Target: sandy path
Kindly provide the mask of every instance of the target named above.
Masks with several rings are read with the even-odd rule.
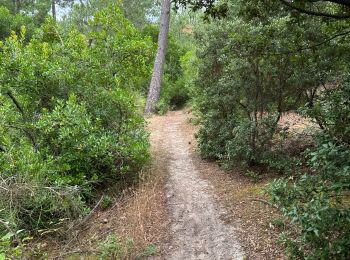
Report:
[[[185,122],[186,116],[182,110],[177,112],[172,112],[162,117],[156,117],[151,120],[151,139],[153,155],[156,156],[166,157],[166,161],[169,177],[166,188],[167,192],[167,200],[171,221],[171,238],[165,259],[243,259],[243,253],[241,248],[235,235],[235,230],[233,226],[226,225],[220,218],[224,213],[222,209],[216,202],[211,184],[202,178],[200,172],[192,161],[187,139],[181,127]]]

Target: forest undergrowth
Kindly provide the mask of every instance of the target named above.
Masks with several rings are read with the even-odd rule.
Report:
[[[158,41],[158,23],[160,6],[152,0],[130,1],[91,0],[86,3],[71,1],[4,1],[0,2],[0,260],[46,256],[47,241],[70,241],[76,230],[106,214],[100,229],[85,231],[87,236],[99,234],[116,235],[99,237],[96,241],[104,241],[104,253],[118,252],[132,258],[143,254],[154,254],[163,229],[150,231],[156,238],[149,238],[141,228],[123,232],[122,226],[144,227],[155,217],[167,223],[161,216],[152,215],[154,203],[163,203],[161,193],[162,178],[153,180],[147,170],[151,166],[149,133],[143,113]],[[189,105],[194,112],[193,122],[199,126],[196,138],[201,159],[215,162],[229,174],[239,173],[254,182],[269,180],[259,201],[278,211],[281,217],[274,223],[280,227],[279,241],[289,259],[348,259],[350,243],[350,85],[349,4],[344,1],[284,1],[222,0],[214,1],[175,0],[172,13],[161,92],[156,112],[160,114]],[[109,225],[108,208],[128,197],[136,199],[119,208],[124,219],[113,219],[110,231],[103,229]],[[290,114],[298,124],[285,122]],[[96,247],[87,249],[101,253],[101,248]],[[140,212],[134,216],[131,211]]]

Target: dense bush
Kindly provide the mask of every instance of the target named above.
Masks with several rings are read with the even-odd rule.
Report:
[[[88,182],[93,183],[104,182],[110,179],[115,179],[119,171],[117,161],[118,157],[126,158],[128,156],[121,154],[117,154],[121,149],[116,141],[118,136],[112,131],[104,130],[100,120],[94,120],[87,112],[85,106],[76,104],[73,96],[65,103],[58,101],[52,112],[44,111],[39,119],[34,126],[39,136],[38,145],[42,154],[46,157],[53,156],[55,173],[51,174],[47,178],[60,184],[79,185],[84,185]]]
[[[138,180],[138,174],[148,160],[148,138],[144,128],[144,121],[138,101],[141,91],[141,83],[145,78],[149,78],[151,68],[148,62],[154,53],[154,45],[149,37],[145,37],[125,19],[117,5],[113,4],[98,12],[90,22],[90,34],[85,36],[72,28],[68,33],[64,33],[54,21],[48,18],[27,44],[25,36],[27,32],[23,26],[19,35],[14,33],[1,44],[0,57],[0,189],[7,192],[0,192],[0,219],[5,219],[13,230],[24,230],[35,234],[41,229],[59,230],[58,224],[63,225],[85,214],[99,187],[115,183],[122,188]],[[0,225],[0,238],[7,232],[6,228]]]
[[[200,54],[201,62],[195,97],[196,104],[202,123],[202,128],[198,134],[199,146],[201,153],[204,157],[223,160],[229,163],[238,161],[248,165],[265,164],[267,154],[273,155],[273,139],[278,135],[283,134],[278,126],[278,121],[282,113],[298,103],[300,98],[298,93],[292,91],[292,85],[282,88],[279,82],[287,81],[289,77],[287,72],[276,72],[274,76],[269,73],[270,68],[279,66],[283,62],[290,65],[293,59],[266,59],[262,46],[267,46],[271,44],[267,36],[258,39],[259,44],[255,45],[245,46],[245,42],[253,41],[257,31],[264,33],[269,29],[273,34],[280,25],[267,29],[260,25],[251,24],[238,20],[233,22],[221,21],[209,26],[206,31],[199,35],[200,44],[205,46]],[[227,31],[233,32],[227,35]]]
[[[348,103],[350,99],[350,85],[348,81],[336,89],[329,90],[315,101],[315,107],[308,112],[322,121],[326,129],[317,135],[317,147],[307,153],[309,166],[312,171],[304,174],[292,183],[288,180],[278,180],[272,183],[268,190],[273,202],[280,206],[287,219],[298,226],[296,239],[284,238],[291,256],[296,257],[318,259],[349,259],[350,235],[350,207],[348,198],[350,189],[350,145],[349,141],[350,121],[350,107]]]
[[[349,223],[350,152],[349,141],[350,111],[349,80],[343,80],[348,76],[349,66],[348,21],[326,21],[318,17],[309,17],[287,9],[277,1],[245,1],[227,1],[228,12],[226,17],[204,26],[197,36],[199,48],[199,70],[196,84],[190,92],[194,94],[196,112],[199,116],[201,127],[198,133],[199,150],[203,157],[220,161],[226,165],[262,166],[286,175],[282,179],[274,181],[268,189],[272,202],[280,208],[292,228],[283,238],[291,258],[326,259],[348,259],[350,243]],[[292,133],[285,128],[281,129],[278,122],[283,113],[291,110],[299,112],[313,121],[315,125],[307,138],[301,137],[303,144],[295,155],[287,150],[286,143],[291,142]],[[343,32],[344,36],[335,36],[338,32]]]
[[[15,15],[11,14],[9,10],[6,7],[0,6],[0,40],[2,40],[10,36],[12,30],[13,31],[18,32],[19,34],[21,26],[26,26],[27,28],[27,37],[29,38],[34,32],[35,26],[31,18],[20,14]]]
[[[250,121],[242,122],[238,126],[233,129],[233,136],[232,140],[228,140],[226,144],[226,149],[225,153],[227,157],[227,160],[232,161],[238,160],[239,161],[246,161],[250,164],[255,164],[261,162],[265,152],[269,151],[272,145],[272,139],[273,135],[277,132],[275,128],[277,128],[275,123],[276,119],[272,116],[273,117],[264,117],[257,124]]]
[[[277,149],[271,145],[283,131],[278,126],[278,122],[283,112],[291,110],[296,110],[308,102],[310,106],[314,103],[314,98],[320,87],[330,81],[336,80],[334,75],[339,75],[337,69],[346,67],[348,56],[346,50],[349,46],[342,45],[335,47],[334,42],[327,42],[320,48],[313,48],[297,51],[289,51],[296,48],[295,44],[299,45],[321,42],[334,27],[319,20],[291,16],[277,3],[256,5],[251,1],[231,1],[228,5],[229,9],[226,18],[219,21],[214,21],[197,34],[198,45],[201,46],[199,54],[200,61],[198,78],[195,90],[191,92],[195,97],[195,106],[199,114],[203,126],[198,135],[200,150],[203,156],[214,159],[242,160],[250,164],[267,162],[269,158],[263,158],[268,154],[274,155],[273,150]],[[335,59],[331,52],[342,53],[341,59]],[[301,37],[311,31],[314,33],[313,38]],[[316,25],[322,29],[316,33],[313,29]],[[344,27],[344,23],[338,23],[339,30]],[[328,57],[324,61],[316,57]],[[259,13],[259,17],[254,17],[255,13]]]

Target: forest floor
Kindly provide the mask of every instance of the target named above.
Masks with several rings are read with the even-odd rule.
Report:
[[[202,160],[196,150],[197,144],[194,135],[199,127],[191,124],[192,114],[186,110],[170,112],[163,116],[155,116],[149,119],[149,127],[151,142],[152,166],[144,173],[145,177],[138,186],[127,191],[108,210],[97,210],[81,229],[75,232],[66,243],[57,247],[56,253],[50,254],[49,259],[78,259],[95,259],[96,252],[119,250],[111,259],[137,259],[145,257],[154,259],[284,259],[282,246],[277,243],[278,235],[283,228],[279,223],[280,216],[277,210],[268,205],[255,200],[257,198],[266,199],[261,191],[274,176],[265,173],[263,178],[248,178],[243,170],[238,168],[228,172],[221,169],[216,163]],[[118,246],[107,241],[110,235],[120,238]],[[127,242],[131,237],[133,241],[132,246]]]

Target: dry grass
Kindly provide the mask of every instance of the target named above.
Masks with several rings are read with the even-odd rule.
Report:
[[[61,245],[50,254],[49,258],[54,259],[79,259],[83,256],[86,259],[97,259],[96,254],[101,252],[101,246],[109,237],[114,236],[120,238],[122,244],[131,239],[134,242],[132,246],[122,259],[134,259],[138,256],[143,253],[146,248],[152,245],[158,248],[158,255],[161,255],[163,250],[163,241],[167,240],[167,226],[169,222],[167,216],[165,201],[165,191],[164,191],[166,172],[162,163],[158,161],[155,157],[150,168],[146,172],[142,174],[142,180],[138,186],[124,192],[123,196],[117,200],[113,206],[105,211],[99,210],[84,224],[84,228],[73,235],[70,241],[64,245]]]
[[[122,256],[115,255],[108,258],[117,259],[134,259],[141,255],[151,246],[157,249],[157,256],[152,255],[154,259],[163,255],[165,243],[169,240],[168,226],[170,222],[168,218],[166,205],[165,184],[167,176],[166,161],[166,157],[158,153],[164,153],[156,146],[162,142],[154,139],[153,131],[157,131],[157,117],[150,120],[151,143],[157,145],[152,145],[151,149],[152,157],[152,162],[149,168],[141,174],[141,180],[137,186],[124,191],[122,196],[119,197],[109,209],[105,210],[98,208],[84,224],[71,233],[71,237],[64,243],[61,241],[55,241],[47,242],[53,250],[50,250],[49,259],[91,259],[96,259],[104,249],[102,248],[112,236],[119,239],[122,253]],[[129,240],[132,240],[132,247],[127,245]]]

